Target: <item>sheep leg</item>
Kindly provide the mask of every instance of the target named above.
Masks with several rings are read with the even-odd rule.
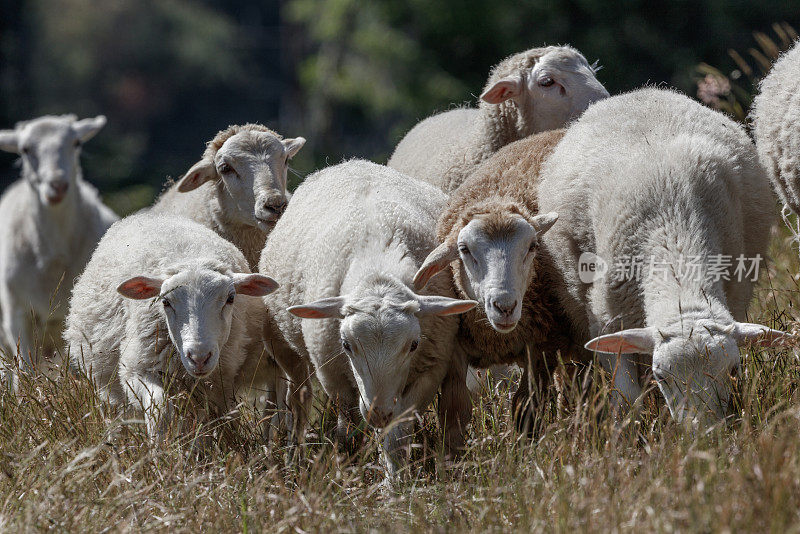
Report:
[[[413,414],[406,414],[401,418],[393,422],[385,435],[382,445],[381,458],[387,473],[387,481],[391,483],[399,478],[399,472],[406,463],[410,452],[410,446],[412,439],[414,427],[414,423]]]
[[[445,437],[445,445],[449,454],[456,454],[464,448],[464,435],[471,419],[472,407],[470,393],[467,387],[467,377],[468,367],[464,358],[458,358],[449,367],[441,387],[441,396],[439,406],[439,421]]]
[[[29,314],[24,310],[28,309],[23,305],[10,298],[3,298],[2,306],[5,310],[3,327],[10,351],[10,356],[18,356],[19,359],[15,359],[15,363],[9,362],[10,367],[5,370],[7,384],[15,391],[18,387],[17,364],[24,370],[31,370],[34,354],[34,350],[32,326]],[[17,344],[19,348],[18,355],[16,351]]]
[[[286,403],[289,408],[291,418],[289,442],[292,446],[304,443],[307,420],[307,415],[310,411],[312,402],[311,379],[312,374],[307,363],[287,346],[272,339],[269,343],[265,343],[268,351],[283,370],[287,378],[286,391]]]
[[[120,374],[129,404],[140,406],[143,412],[148,434],[152,438],[164,438],[171,424],[173,411],[171,404],[166,397],[161,377],[154,373],[133,371],[127,372],[123,370]]]

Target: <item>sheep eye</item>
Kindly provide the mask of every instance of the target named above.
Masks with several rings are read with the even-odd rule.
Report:
[[[227,299],[226,304],[232,304],[234,301],[235,297],[235,293],[230,293]]]
[[[413,340],[410,346],[410,352],[413,352],[417,350],[419,343],[417,340]]]
[[[81,146],[81,142],[80,139],[76,139],[74,142],[74,147],[76,147],[76,148]]]
[[[230,165],[226,163],[222,163],[218,168],[219,173],[222,174],[232,174],[236,176],[238,176],[238,174]]]
[[[166,309],[168,308],[172,308],[171,302],[166,299],[162,299],[162,303],[164,308]]]
[[[351,346],[348,341],[343,339],[342,342],[342,346],[345,352],[350,353],[351,351]]]
[[[538,80],[538,84],[543,87],[548,87],[553,85],[554,84],[554,80],[549,76],[544,76]]]
[[[470,249],[464,244],[462,243],[458,245],[459,252],[463,254],[468,255],[470,254]]]
[[[30,155],[31,151],[32,150],[28,147],[23,147],[22,150],[23,154],[28,155]]]
[[[529,248],[529,252],[531,252],[535,251],[538,247],[538,242],[534,241],[530,244]]]

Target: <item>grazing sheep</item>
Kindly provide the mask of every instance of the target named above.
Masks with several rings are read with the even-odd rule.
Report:
[[[564,279],[556,286],[563,305],[586,349],[619,357],[605,357],[621,401],[633,402],[641,393],[646,373],[638,371],[634,353],[652,355],[652,372],[675,420],[711,421],[725,415],[730,393],[729,374],[739,368],[739,346],[749,342],[764,344],[778,343],[781,332],[744,321],[753,290],[753,274],[739,271],[740,265],[749,270],[754,264],[746,258],[765,257],[775,204],[767,177],[758,162],[755,148],[743,129],[723,115],[673,91],[647,88],[614,97],[594,105],[571,127],[543,167],[539,191],[540,210],[559,210],[560,220],[543,239]]]
[[[242,126],[232,126],[220,132],[209,142],[201,160],[191,167],[184,176],[161,196],[152,209],[153,213],[164,213],[184,216],[203,224],[234,244],[244,253],[252,270],[256,269],[267,236],[288,203],[287,182],[288,162],[305,144],[305,138],[284,139],[273,131],[259,124],[247,124]]]
[[[80,120],[72,115],[46,116],[17,124],[15,130],[0,130],[0,149],[20,155],[22,163],[22,179],[12,184],[0,199],[0,345],[14,355],[18,346],[23,368],[29,369],[36,360],[35,333],[41,333],[45,348],[54,348],[60,337],[66,310],[66,301],[74,279],[84,267],[98,241],[117,216],[101,202],[96,190],[83,180],[79,159],[82,144],[92,138],[107,122],[104,116]],[[16,375],[13,369],[6,369],[6,381],[16,389]]]
[[[800,85],[800,44],[796,44],[793,48],[780,57],[775,63],[769,73],[760,83],[760,93],[754,100],[751,118],[754,124],[754,135],[759,155],[762,163],[769,173],[772,183],[784,204],[796,213],[800,213],[800,162],[798,158],[800,151]]]
[[[396,472],[399,450],[407,443],[414,423],[409,414],[427,406],[442,385],[440,412],[451,447],[461,446],[461,431],[468,421],[470,404],[466,383],[466,365],[455,344],[457,320],[445,316],[469,310],[477,303],[440,296],[452,293],[446,280],[432,285],[430,295],[415,294],[410,288],[414,274],[427,253],[435,246],[434,224],[446,197],[439,190],[381,165],[354,159],[313,174],[297,189],[289,206],[272,233],[261,256],[260,270],[285,277],[286,283],[265,303],[274,322],[267,330],[266,340],[280,338],[273,330],[279,330],[283,339],[272,343],[273,355],[292,380],[288,403],[293,410],[295,439],[302,439],[304,403],[309,401],[308,374],[312,364],[323,387],[338,407],[337,437],[342,438],[359,414],[373,426],[385,429],[384,458],[390,477]]]
[[[536,48],[508,57],[492,69],[477,109],[455,109],[432,116],[419,123],[400,141],[388,163],[390,167],[437,186],[448,193],[456,189],[479,164],[503,146],[542,131],[561,128],[581,114],[591,103],[610,96],[595,76],[595,70],[578,51],[568,46],[551,46],[542,48]]]
[[[500,364],[519,364],[524,375],[514,398],[514,413],[519,426],[527,420],[521,416],[528,412],[529,370],[536,370],[536,377],[529,377],[540,387],[549,383],[552,371],[558,366],[557,352],[567,360],[572,351],[566,320],[555,295],[551,290],[553,275],[548,252],[540,247],[542,236],[557,221],[558,215],[555,211],[539,214],[536,185],[541,165],[564,134],[564,129],[535,135],[508,145],[484,162],[452,195],[437,224],[437,233],[440,244],[426,259],[415,278],[415,288],[420,289],[437,273],[449,267],[458,296],[477,300],[483,305],[461,316],[458,337],[472,367],[486,368]]]
[[[122,220],[113,225],[102,239],[73,290],[64,338],[67,344],[72,368],[91,377],[104,397],[112,403],[142,408],[150,435],[162,435],[171,422],[172,412],[166,385],[190,388],[199,380],[199,388],[223,415],[234,407],[234,396],[240,384],[248,385],[258,379],[253,363],[246,360],[253,355],[252,346],[261,344],[261,331],[265,313],[261,300],[247,297],[268,295],[278,286],[273,279],[259,274],[251,274],[245,258],[236,247],[207,228],[186,218],[142,213]],[[246,364],[251,376],[242,376],[241,371]]]

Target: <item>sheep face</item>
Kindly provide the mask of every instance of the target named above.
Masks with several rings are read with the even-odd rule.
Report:
[[[286,192],[288,165],[288,160],[296,154],[305,143],[305,138],[281,139],[269,132],[259,131],[242,131],[228,138],[215,154],[213,162],[203,159],[192,167],[181,181],[178,188],[182,192],[190,191],[210,180],[221,180],[219,200],[223,210],[231,221],[244,225],[255,226],[266,232],[270,231],[286,207],[288,201]]]
[[[461,286],[469,298],[477,300],[483,304],[486,315],[494,329],[502,333],[511,332],[516,326],[521,316],[523,299],[533,273],[533,265],[542,234],[556,222],[557,213],[537,215],[530,223],[520,215],[475,217],[460,230],[456,244],[460,259],[458,272]]]
[[[652,373],[674,419],[680,422],[709,424],[721,419],[727,414],[732,388],[731,376],[737,373],[740,362],[739,346],[750,343],[761,346],[773,346],[781,344],[787,339],[785,333],[758,324],[734,322],[725,326],[708,319],[692,320],[686,318],[664,328],[649,327],[624,330],[616,333],[597,337],[585,345],[587,349],[606,354],[628,354],[637,353],[652,354]]]
[[[594,69],[578,51],[567,47],[554,47],[540,57],[531,68],[516,72],[500,80],[481,95],[481,99],[490,104],[499,104],[511,98],[531,128],[526,134],[561,128],[582,114],[590,104],[608,97],[609,93],[596,78]]]
[[[370,425],[382,428],[402,413],[396,413],[396,408],[405,388],[415,355],[423,342],[419,318],[426,315],[448,315],[462,313],[476,306],[476,302],[436,296],[419,296],[401,288],[394,288],[388,291],[383,286],[357,296],[344,296],[327,298],[308,304],[290,307],[289,311],[299,317],[311,319],[336,318],[341,320],[339,329],[341,349],[348,359],[360,397],[359,407],[363,417]]]
[[[160,300],[161,314],[167,325],[170,338],[179,355],[184,368],[192,377],[203,378],[209,375],[217,366],[222,348],[229,339],[237,295],[262,296],[270,293],[278,287],[275,281],[263,275],[238,273],[229,275],[206,269],[194,269],[181,271],[167,278],[136,277],[123,282],[117,289],[124,297],[135,299],[144,299],[156,297]]]
[[[23,175],[36,193],[41,203],[47,206],[59,204],[75,184],[79,171],[79,158],[81,144],[92,138],[106,123],[105,117],[101,116],[90,119],[76,120],[74,116],[47,116],[18,124],[15,130],[0,131],[0,149],[20,154],[23,167]]]

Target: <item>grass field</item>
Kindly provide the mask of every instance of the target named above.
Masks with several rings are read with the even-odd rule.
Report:
[[[288,451],[279,444],[269,449],[252,436],[230,440],[212,450],[197,451],[185,437],[153,445],[146,436],[142,425],[102,405],[84,381],[66,375],[57,380],[23,375],[18,396],[3,393],[0,402],[0,531],[199,531],[340,532],[362,531],[465,532],[508,531],[668,531],[800,531],[800,364],[791,350],[748,353],[740,376],[738,413],[728,425],[692,436],[673,424],[656,393],[645,398],[642,407],[616,423],[604,415],[608,389],[601,374],[567,416],[556,417],[551,409],[543,414],[545,432],[533,443],[516,439],[510,422],[508,391],[491,392],[475,407],[468,452],[454,464],[437,455],[437,435],[431,413],[422,419],[422,445],[415,451],[408,479],[393,491],[385,491],[374,438],[357,455],[347,456],[312,436],[296,461],[287,461]],[[792,331],[796,317],[798,257],[784,230],[774,235],[769,273],[763,273],[749,319]],[[325,416],[316,417],[316,436],[328,425]]]

